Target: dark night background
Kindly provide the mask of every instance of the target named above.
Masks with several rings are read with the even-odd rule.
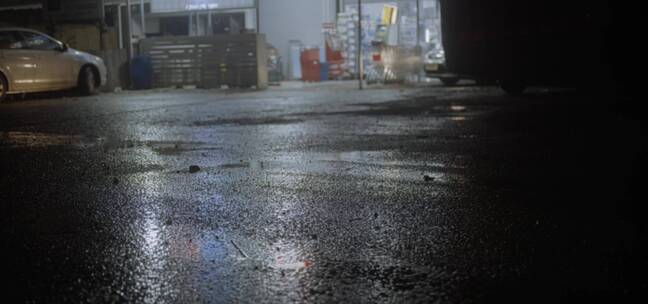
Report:
[[[482,77],[489,84],[504,77],[523,77],[531,87],[522,95],[507,95],[494,86],[471,83],[448,88],[437,84],[358,91],[352,84],[253,91],[150,90],[81,97],[39,94],[0,106],[0,246],[4,248],[2,297],[8,302],[202,302],[503,303],[644,302],[648,291],[646,248],[646,133],[644,103],[644,11],[638,4],[619,1],[445,1],[447,12],[460,12],[472,22],[444,19],[449,69]],[[550,14],[554,23],[537,22]],[[200,172],[190,172],[191,165],[200,165]]]

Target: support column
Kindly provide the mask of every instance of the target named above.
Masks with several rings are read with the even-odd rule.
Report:
[[[145,13],[145,9],[144,0],[140,0],[140,15],[141,23],[142,37],[145,38],[146,36],[146,32]]]
[[[416,40],[417,38],[416,45],[416,54],[419,58],[419,60],[422,60],[422,49],[420,41],[421,39],[420,13],[420,0],[416,0]],[[421,73],[420,64],[417,70],[417,82],[421,83]]]
[[[358,71],[359,89],[362,90],[363,88],[363,72],[362,47],[362,5],[361,0],[358,0],[358,38],[357,36],[358,44],[358,52],[357,57]]]
[[[130,60],[133,56],[132,37],[132,19],[131,6],[131,2],[130,0],[126,0],[126,13],[127,23],[126,21],[127,28],[127,32],[128,36],[126,42],[127,40],[127,53],[128,55],[129,63],[130,65]]]

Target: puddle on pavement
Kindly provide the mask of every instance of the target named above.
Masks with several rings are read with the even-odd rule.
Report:
[[[218,166],[223,169],[229,169],[244,168],[248,168],[251,166],[250,162],[239,162],[241,163],[237,163],[225,164]]]
[[[27,132],[12,131],[8,132],[0,132],[0,146],[8,146],[14,148],[26,147],[31,148],[40,148],[52,146],[72,146],[81,148],[94,146],[104,141],[104,138],[90,137],[79,135],[69,135],[53,134],[33,132]]]
[[[279,169],[283,172],[293,166],[288,164],[297,164],[299,171],[303,173],[313,172],[314,173],[321,172],[338,173],[343,172],[343,174],[362,177],[370,177],[379,180],[392,180],[416,182],[424,182],[424,174],[433,178],[427,182],[443,183],[453,179],[448,176],[450,171],[461,168],[438,161],[403,160],[391,151],[351,151],[336,153],[299,153],[287,155],[285,154],[279,155],[272,161],[266,163],[266,167]]]
[[[230,119],[223,118],[201,121],[196,121],[192,124],[195,126],[202,127],[228,125],[250,126],[261,125],[272,125],[291,124],[300,123],[304,120],[294,118],[276,117],[243,117]]]
[[[179,155],[186,152],[201,152],[218,151],[223,149],[219,147],[215,147],[207,146],[203,147],[192,145],[186,146],[188,145],[183,145],[175,144],[177,145],[161,146],[154,146],[150,148],[160,155],[170,156],[175,155]]]

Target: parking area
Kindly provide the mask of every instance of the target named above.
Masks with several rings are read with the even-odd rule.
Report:
[[[631,279],[647,270],[640,247],[645,230],[638,209],[641,193],[637,176],[645,160],[643,126],[618,103],[593,103],[591,98],[569,90],[534,89],[522,97],[506,96],[500,89],[469,84],[446,88],[437,82],[414,87],[383,87],[357,91],[355,82],[333,82],[320,85],[290,83],[264,91],[186,90],[169,89],[118,92],[87,97],[60,96],[15,100],[0,106],[0,186],[2,246],[11,258],[3,270],[10,297],[20,301],[115,302],[312,302],[423,303],[513,301],[545,303],[560,300],[619,300],[643,294],[647,285]]]

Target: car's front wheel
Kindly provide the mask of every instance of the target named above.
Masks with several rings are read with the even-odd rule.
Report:
[[[526,85],[525,81],[518,79],[506,79],[500,81],[500,85],[503,90],[507,93],[511,95],[518,95],[522,94],[525,90],[526,89]]]
[[[442,83],[446,86],[452,86],[456,85],[459,81],[460,79],[457,77],[441,77],[440,79]]]
[[[97,93],[97,81],[96,76],[91,66],[85,66],[81,71],[79,77],[79,87],[81,95],[93,95]]]
[[[1,103],[5,100],[8,93],[8,82],[6,78],[1,74],[0,75],[0,103]]]

